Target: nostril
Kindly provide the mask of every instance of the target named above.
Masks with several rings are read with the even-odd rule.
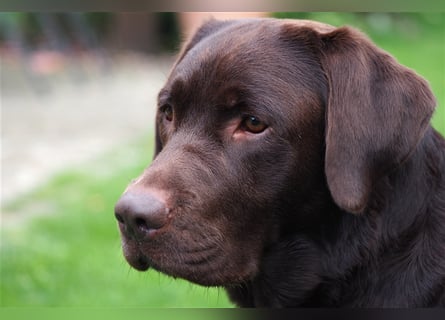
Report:
[[[120,214],[116,213],[115,212],[115,217],[118,222],[124,224],[125,224],[125,222],[123,218]]]
[[[152,228],[148,225],[146,220],[142,218],[136,218],[135,220],[135,224],[137,228],[141,231],[147,232]]]

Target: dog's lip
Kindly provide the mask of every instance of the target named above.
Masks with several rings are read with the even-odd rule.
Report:
[[[139,271],[146,271],[150,268],[150,264],[147,258],[142,255],[138,255],[135,259],[128,260],[128,263],[135,269]]]
[[[139,271],[145,271],[149,269],[151,265],[149,258],[140,250],[140,244],[136,245],[133,241],[124,240],[122,243],[123,252],[125,259],[130,266]]]

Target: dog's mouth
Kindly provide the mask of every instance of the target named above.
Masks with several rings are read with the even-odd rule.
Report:
[[[124,238],[122,240],[122,247],[124,256],[129,265],[135,269],[139,271],[147,271],[150,267],[151,263],[147,256],[142,253],[138,246]]]
[[[192,269],[196,272],[201,270],[212,269],[219,265],[222,254],[218,248],[214,246],[190,248],[181,248],[181,246],[168,245],[162,248],[150,242],[138,242],[133,240],[123,239],[123,245],[124,257],[133,268],[139,271],[147,271],[150,267],[160,271],[175,276],[184,277],[183,273]]]
[[[250,263],[242,263],[240,265],[227,257],[232,255],[218,246],[209,243],[196,245],[196,242],[191,243],[179,242],[174,243],[169,239],[161,239],[165,241],[150,241],[140,242],[130,239],[126,239],[124,235],[122,243],[124,256],[130,266],[139,271],[145,271],[153,269],[175,278],[182,278],[200,285],[209,286],[218,286],[239,283],[250,277],[253,272],[257,268],[252,269]]]

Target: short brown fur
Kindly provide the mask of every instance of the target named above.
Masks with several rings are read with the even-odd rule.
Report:
[[[184,47],[159,97],[156,127],[156,149],[154,161],[135,182],[130,185],[116,207],[125,257],[133,267],[143,271],[150,267],[175,277],[181,277],[205,286],[223,286],[236,305],[248,307],[327,307],[338,306],[361,307],[424,307],[445,305],[445,141],[429,124],[435,105],[435,99],[426,81],[376,46],[362,33],[349,27],[338,28],[310,21],[258,19],[224,22],[212,20],[206,23]]]

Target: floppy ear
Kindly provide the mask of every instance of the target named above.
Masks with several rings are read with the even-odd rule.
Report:
[[[365,209],[371,191],[376,180],[401,163],[413,152],[428,126],[435,104],[435,99],[426,81],[409,69],[396,62],[394,58],[378,48],[361,33],[353,29],[343,27],[321,35],[321,60],[329,85],[329,89],[326,116],[326,142],[325,171],[329,188],[335,202],[344,210],[354,213],[360,213]]]

